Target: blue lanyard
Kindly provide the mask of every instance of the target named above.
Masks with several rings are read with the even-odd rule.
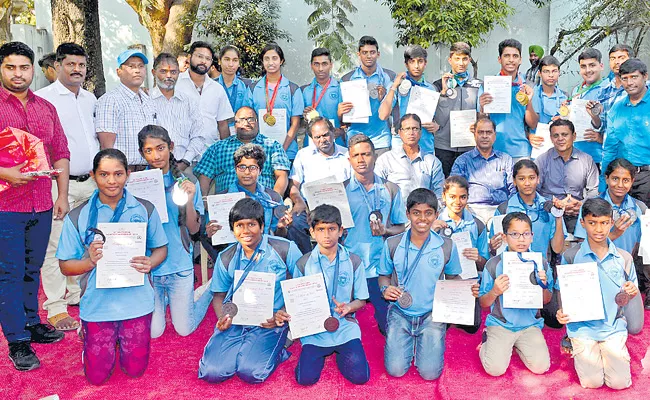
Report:
[[[531,217],[531,223],[536,223],[539,219],[542,215],[542,222],[548,222],[549,220],[548,213],[546,212],[542,203],[538,204],[536,210],[535,208],[529,208],[522,199],[518,192],[516,195],[522,208],[523,208],[525,213],[529,216],[529,210],[536,213],[536,216],[534,220]],[[533,206],[534,207],[534,203]]]
[[[239,281],[233,290],[229,291],[226,297],[223,302],[224,304],[230,301],[236,292],[244,282],[247,276],[252,269],[251,266],[253,266],[255,262],[256,256],[260,253],[261,249],[261,245],[262,241],[260,241],[251,257],[248,262],[243,271],[244,271]],[[237,256],[237,264],[235,268],[235,272],[239,269],[241,262],[241,256],[243,252],[243,248],[241,246]]]
[[[320,254],[318,254],[318,259],[319,267],[323,276],[324,281],[327,294],[328,292],[328,300],[330,307],[330,313],[333,317],[332,309],[334,308],[333,300],[336,296],[337,291],[338,287],[339,265],[339,250],[337,244],[337,250],[335,266],[335,271],[334,271],[332,287],[333,289],[331,293],[329,291],[326,275],[322,267]],[[317,249],[314,251],[318,251]]]
[[[406,287],[406,286],[417,266],[423,254],[424,250],[427,246],[429,242],[431,237],[431,232],[419,250],[413,264],[409,269],[408,255],[411,242],[411,232],[410,228],[407,234],[405,246],[404,269],[403,277],[402,282],[402,286]]]
[[[96,234],[103,236],[103,233],[97,229],[98,211],[97,203],[100,194],[97,192],[90,203],[89,215],[88,218],[86,234],[84,241],[85,245],[88,246],[92,243]],[[124,211],[126,200],[126,190],[123,190],[123,194],[117,205],[109,222],[112,223],[119,221]]]
[[[240,192],[244,192],[247,196],[253,199],[261,204],[270,208],[274,208],[282,204],[278,203],[280,202],[276,202],[264,196],[261,192],[257,192],[253,193],[243,187],[238,183],[236,183],[236,187]]]
[[[368,193],[363,185],[354,177],[360,189],[361,194],[368,208],[369,212],[377,211],[380,210],[380,192],[379,194],[380,189],[376,182],[373,183],[373,191],[372,189],[373,194],[372,196]]]
[[[521,262],[527,263],[532,262],[534,266],[534,274],[537,284],[543,289],[548,289],[548,283],[544,284],[542,281],[539,276],[539,269],[538,265],[534,259],[528,260],[523,258],[522,253],[518,252],[517,253],[518,257]],[[547,278],[547,282],[548,282],[548,276]]]
[[[226,93],[233,112],[237,111],[235,108],[237,89],[237,78],[236,76],[230,88],[230,90],[226,85],[222,75],[218,77],[219,81],[222,85],[223,86]]]
[[[630,195],[626,194],[620,206],[615,205],[611,199],[610,195],[608,201],[612,206],[613,210],[617,210],[620,212],[628,212],[636,207],[632,206],[633,207],[623,207],[627,204],[629,196]],[[607,194],[607,190],[599,195],[601,198],[606,200]]]

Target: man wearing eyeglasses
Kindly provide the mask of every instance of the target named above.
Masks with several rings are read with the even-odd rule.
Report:
[[[235,116],[235,123],[236,135],[217,142],[210,146],[194,169],[194,173],[198,178],[202,193],[208,193],[213,180],[216,193],[225,191],[237,181],[233,156],[236,150],[245,143],[252,143],[260,145],[266,154],[266,158],[258,180],[265,188],[273,188],[278,194],[284,194],[288,185],[288,172],[291,167],[285,151],[278,142],[263,135],[259,134],[259,127],[256,113],[252,108],[245,106],[239,109]]]

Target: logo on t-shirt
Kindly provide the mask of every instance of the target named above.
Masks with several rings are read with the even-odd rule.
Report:
[[[440,258],[439,254],[435,253],[434,253],[429,256],[429,265],[432,267],[437,267],[440,263]]]
[[[334,100],[338,100],[338,94],[335,92],[331,92],[329,95],[330,98]]]
[[[348,273],[344,271],[345,272],[340,272],[338,280],[338,284],[343,287],[347,286],[350,282],[350,277]]]
[[[133,214],[130,218],[130,222],[146,222],[145,218],[142,216],[138,214]]]
[[[271,271],[276,272],[274,273],[280,272],[284,269],[283,265],[279,262],[275,260],[273,260],[268,263],[268,269]]]
[[[282,93],[280,96],[280,97],[283,101],[288,102],[289,100],[289,94],[287,93]]]

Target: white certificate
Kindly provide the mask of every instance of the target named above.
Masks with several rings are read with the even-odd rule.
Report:
[[[130,260],[135,257],[146,255],[147,223],[142,223],[98,223],[96,227],[104,233],[106,240],[103,246],[102,257],[97,263],[96,272],[96,288],[120,288],[144,285],[144,274],[132,267]]]
[[[537,135],[544,138],[544,141],[541,147],[532,147],[531,158],[535,159],[547,151],[553,148],[553,144],[550,138],[550,125],[545,123],[538,123],[535,133]]]
[[[460,277],[463,279],[474,278],[478,277],[476,262],[470,259],[463,256],[463,250],[469,248],[473,248],[470,232],[465,231],[452,234],[451,239],[456,245],[460,260],[462,272],[461,271]]]
[[[475,298],[472,294],[471,287],[478,280],[441,280],[436,283],[434,295],[432,314],[431,317],[433,322],[467,325],[474,325],[475,303]]]
[[[492,231],[493,236],[499,233],[504,233],[502,223],[506,215],[497,215],[499,216],[494,216],[491,221],[492,221],[492,227],[493,233]],[[496,250],[496,254],[498,255],[504,252],[507,246],[507,244],[504,236],[502,243],[502,245]]]
[[[310,208],[312,210],[318,206],[324,204],[328,204],[338,208],[341,214],[343,227],[347,229],[355,226],[352,216],[346,192],[343,183],[327,183],[325,184],[311,184],[305,187],[305,195]]]
[[[356,79],[340,83],[340,87],[342,99],[343,102],[349,102],[353,103],[353,107],[351,111],[343,115],[343,122],[348,123],[368,123],[368,118],[372,115],[368,88],[366,79]]]
[[[235,237],[229,227],[229,215],[230,211],[236,202],[246,197],[244,192],[237,192],[235,193],[229,193],[207,196],[208,213],[210,221],[216,221],[223,227],[212,236],[212,245],[217,245],[221,244],[232,243],[236,241]]]
[[[242,284],[234,294],[232,300],[238,308],[238,313],[233,319],[232,324],[237,325],[249,325],[258,326],[273,317],[273,312],[276,274],[272,273],[251,271]],[[234,276],[233,288],[236,287],[243,274],[243,270],[236,270]]]
[[[519,258],[516,252],[504,252],[502,256],[503,274],[508,275],[510,287],[503,294],[503,308],[530,309],[541,309],[543,306],[543,290],[539,285],[532,283],[531,278],[534,268],[533,262],[522,262]],[[534,260],[537,264],[540,270],[544,268],[542,261],[542,254],[534,252],[522,253],[522,257],[526,260]]]
[[[406,110],[406,114],[416,114],[420,118],[422,122],[429,122],[433,121],[434,114],[440,97],[440,93],[433,91],[435,90],[428,89],[418,86],[413,86],[410,91],[410,94]]]
[[[645,213],[646,214],[638,216],[641,224],[641,234],[639,250],[639,255],[641,255],[643,259],[643,264],[650,264],[650,214],[647,209]]]
[[[511,112],[512,92],[512,77],[508,76],[484,76],[484,92],[490,94],[493,99],[491,103],[487,104],[482,108],[485,113],[501,113],[508,114]]]
[[[594,129],[591,123],[591,117],[586,108],[586,104],[590,101],[589,100],[579,99],[572,99],[570,106],[570,113],[569,118],[574,125],[576,134],[576,141],[585,141],[584,134],[587,129]]]
[[[466,110],[456,111],[450,111],[450,125],[451,147],[472,147],[476,145],[474,135],[469,128],[476,122],[476,110]]]
[[[308,276],[281,281],[282,291],[285,303],[286,311],[291,317],[289,324],[291,335],[293,339],[320,333],[325,331],[324,324],[325,320],[331,316],[327,292],[322,273]]]
[[[164,181],[161,169],[150,169],[137,172],[130,173],[126,188],[134,196],[145,199],[153,204],[159,215],[162,223],[168,223],[168,215],[166,202]]]
[[[269,125],[263,120],[263,116],[268,113],[266,109],[258,109],[258,117],[260,132],[261,134],[276,141],[282,145],[284,144],[287,134],[287,116],[286,109],[279,109],[277,108],[272,110],[272,115],[276,120],[273,126]]]
[[[563,312],[569,316],[569,322],[575,322],[599,320],[604,319],[604,313],[603,302],[597,264],[596,262],[574,264],[558,265],[557,270]]]

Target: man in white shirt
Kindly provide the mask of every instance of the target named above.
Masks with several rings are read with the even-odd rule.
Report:
[[[94,95],[81,87],[86,77],[87,67],[87,55],[82,47],[73,43],[64,43],[57,47],[55,67],[57,72],[57,80],[50,85],[34,93],[45,99],[54,105],[66,136],[70,153],[70,176],[68,198],[71,210],[89,199],[95,189],[95,185],[89,174],[92,169],[93,159],[99,149],[99,143],[95,131],[93,115],[97,100]],[[60,330],[76,329],[80,324],[67,313],[67,305],[77,305],[80,300],[80,289],[75,277],[65,277],[60,271],[58,261],[55,256],[63,224],[63,216],[53,221],[45,262],[41,270],[41,277],[46,299],[42,307],[48,312],[48,321],[56,328]],[[56,181],[52,183],[52,195],[55,200],[58,193]]]
[[[234,117],[233,111],[223,87],[215,81],[209,78],[207,74],[213,62],[214,51],[207,42],[197,41],[191,44],[190,53],[190,66],[189,70],[181,74],[176,84],[176,91],[187,95],[199,103],[204,123],[203,134],[208,146],[221,139],[226,139],[230,135],[228,120]]]

